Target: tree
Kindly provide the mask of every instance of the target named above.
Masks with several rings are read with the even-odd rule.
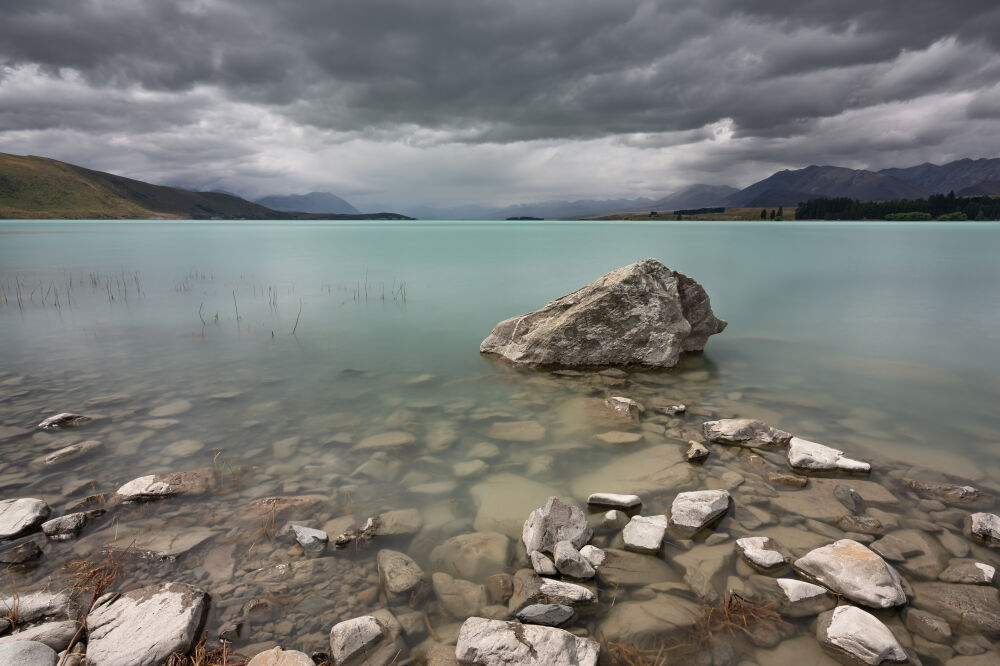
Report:
[[[767,219],[767,209],[764,207],[761,211],[760,215],[760,219],[765,220]]]
[[[770,219],[773,220],[774,220],[776,215],[776,212],[773,208],[770,213]]]

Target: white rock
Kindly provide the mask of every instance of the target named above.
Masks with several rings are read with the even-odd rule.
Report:
[[[730,502],[730,494],[724,490],[705,490],[679,493],[674,500],[671,507],[670,523],[680,535],[691,536],[720,516],[728,510]]]
[[[383,548],[377,555],[377,562],[382,585],[390,602],[396,604],[409,604],[413,606],[430,592],[426,574],[414,560],[404,553]]]
[[[791,557],[781,544],[768,537],[744,537],[736,541],[736,546],[743,558],[753,567],[763,572],[773,571],[787,565]]]
[[[148,475],[134,479],[120,486],[114,495],[117,500],[123,502],[141,502],[162,499],[182,495],[198,495],[206,493],[213,487],[215,479],[212,469],[202,469],[166,474]]]
[[[859,604],[875,608],[885,608],[902,605],[907,601],[899,575],[881,557],[858,542],[848,539],[842,539],[832,544],[813,550],[794,562],[794,568],[801,574]]]
[[[536,550],[529,553],[529,560],[533,569],[537,574],[545,576],[554,576],[558,573],[552,558]]]
[[[45,419],[36,426],[40,430],[58,430],[64,428],[74,427],[82,425],[92,420],[90,417],[82,415],[67,412],[65,413],[60,413]]]
[[[23,623],[32,624],[42,622],[58,620],[70,620],[75,619],[78,610],[69,590],[55,592],[37,592],[20,594],[17,598],[9,597],[0,600],[0,611],[5,613],[16,606],[18,620]]]
[[[520,665],[525,666],[596,666],[601,646],[596,641],[579,637],[558,628],[473,617],[466,620],[461,627],[455,653],[459,663],[486,666]]]
[[[88,511],[69,514],[42,523],[41,528],[43,532],[51,541],[64,541],[77,537],[85,526],[91,521],[101,516],[106,512],[102,508]]]
[[[812,616],[835,607],[837,603],[836,597],[824,587],[810,583],[793,579],[780,578],[776,581],[783,595],[780,605],[780,612],[789,617],[803,617]]]
[[[633,516],[622,532],[625,548],[633,551],[649,553],[658,553],[661,549],[667,526],[667,518],[663,515],[655,515],[653,516]]]
[[[871,464],[845,457],[844,452],[824,445],[799,438],[794,436],[789,443],[788,456],[789,466],[794,470],[805,473],[840,472],[856,474],[866,474],[870,472]]]
[[[580,548],[588,542],[593,533],[586,516],[580,508],[566,504],[554,496],[549,498],[544,506],[532,511],[525,523],[522,532],[522,539],[527,552],[535,550],[552,554],[557,541],[569,540],[575,548]]]
[[[542,579],[539,590],[546,603],[567,605],[576,607],[594,605],[597,601],[597,594],[592,590],[581,585],[550,579]]]
[[[15,666],[56,666],[58,662],[58,655],[53,649],[44,644],[34,641],[18,640],[0,644],[0,664]]]
[[[598,493],[592,493],[587,500],[588,505],[595,506],[623,509],[632,509],[642,505],[641,499],[638,495],[630,494]]]
[[[330,633],[331,655],[334,664],[343,664],[362,651],[372,647],[383,638],[386,633],[386,628],[374,616],[366,615],[341,622],[333,626]]]
[[[32,498],[20,498],[0,501],[0,540],[11,539],[34,531],[50,516],[50,509],[44,501]]]
[[[908,658],[900,643],[888,628],[874,616],[854,606],[846,605],[821,614],[817,624],[817,640],[827,648],[868,665],[875,666],[885,663],[905,663]]]
[[[310,657],[304,653],[294,650],[284,650],[279,647],[277,647],[259,653],[248,662],[246,666],[314,666],[314,663]]]
[[[605,513],[602,517],[600,527],[605,530],[614,531],[623,529],[629,523],[629,517],[622,511],[613,509]]]
[[[990,513],[981,512],[972,514],[966,518],[966,531],[973,540],[989,546],[1000,546],[1000,516]]]
[[[291,529],[296,540],[306,553],[313,557],[320,555],[325,549],[329,540],[329,536],[323,531],[299,525],[292,524]]]
[[[90,612],[86,621],[88,639],[87,654],[87,666],[138,666],[164,663],[172,652],[187,653],[198,638],[197,632],[202,625],[208,606],[209,594],[186,584],[173,582],[133,590],[120,595],[106,595]]]
[[[685,454],[685,459],[691,462],[700,462],[707,458],[710,454],[709,449],[699,442],[689,441]]]
[[[579,551],[583,558],[587,560],[595,570],[599,569],[606,559],[606,553],[600,548],[588,544],[582,548]]]
[[[43,644],[58,652],[65,650],[80,626],[74,621],[68,620],[66,621],[48,622],[21,628],[18,633],[0,638],[0,645],[14,642],[29,641]]]
[[[703,423],[702,427],[703,433],[708,440],[713,442],[746,447],[773,449],[781,448],[786,445],[792,437],[790,433],[774,428],[760,420],[752,419],[722,419]]]
[[[554,561],[556,569],[563,575],[579,579],[585,579],[592,578],[595,574],[595,570],[593,567],[570,542],[565,540],[557,542],[554,551]]]

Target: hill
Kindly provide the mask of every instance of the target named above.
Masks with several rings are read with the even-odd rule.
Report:
[[[147,219],[154,218],[199,219],[409,219],[404,216],[388,213],[369,215],[317,215],[308,213],[280,212],[231,195],[215,192],[194,192],[177,188],[155,185],[42,157],[13,155],[0,153],[0,218],[15,219]]]
[[[1000,158],[992,159],[962,159],[942,165],[926,163],[912,167],[883,169],[881,173],[912,184],[922,189],[926,194],[945,193],[952,191],[958,193],[989,181],[1000,181]]]
[[[354,206],[342,198],[329,192],[313,192],[303,195],[272,195],[255,200],[258,204],[277,211],[294,211],[319,214],[357,214],[361,213]]]
[[[922,188],[883,173],[830,166],[813,166],[802,169],[780,171],[728,197],[726,204],[732,206],[760,206],[793,205],[808,198],[821,197],[845,197],[861,201],[918,198],[926,194]]]

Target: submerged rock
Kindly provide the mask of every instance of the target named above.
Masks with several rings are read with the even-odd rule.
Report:
[[[531,366],[624,366],[671,367],[677,364],[681,352],[703,350],[709,336],[723,331],[727,324],[713,315],[708,296],[696,281],[663,265],[654,259],[647,259],[613,271],[587,286],[552,302],[539,310],[500,322],[480,346],[481,353],[499,356],[516,365]]]
[[[658,553],[661,549],[668,522],[666,516],[662,515],[652,516],[633,516],[622,532],[625,549],[643,553]]]
[[[972,561],[954,562],[939,574],[939,579],[944,582],[965,584],[988,585],[993,582],[996,572],[996,568],[988,564]]]
[[[382,549],[377,556],[378,568],[382,585],[390,602],[394,604],[408,604],[414,608],[430,591],[426,575],[417,563],[406,554],[388,549]]]
[[[291,530],[298,544],[302,547],[306,554],[312,557],[316,557],[323,553],[329,540],[327,533],[320,530],[293,524]]]
[[[723,419],[703,423],[702,428],[704,436],[711,442],[755,448],[775,449],[783,447],[788,444],[792,437],[790,433],[775,428],[762,421],[754,419]]]
[[[831,651],[868,665],[875,666],[885,663],[904,663],[909,659],[898,640],[884,624],[872,615],[854,606],[841,606],[819,616],[817,627],[817,640]]]
[[[461,628],[455,651],[459,663],[469,665],[498,666],[509,664],[529,666],[596,666],[601,646],[595,640],[578,637],[559,628],[486,619],[481,617],[471,617],[464,622]]]
[[[1000,590],[991,586],[952,584],[940,582],[919,582],[913,584],[914,597],[912,603],[914,607],[939,615],[950,623],[953,628],[963,632],[982,633],[993,638],[1000,637]]]
[[[837,598],[824,587],[810,583],[793,579],[780,578],[776,580],[782,595],[779,604],[779,609],[782,614],[791,617],[806,617],[816,615],[837,606]]]
[[[173,652],[187,653],[197,639],[208,609],[209,596],[203,591],[186,584],[174,582],[142,588],[117,595],[105,595],[87,616],[87,663],[93,666],[133,666],[137,664],[164,664]]]
[[[705,460],[710,454],[709,449],[699,442],[690,441],[685,452],[685,459],[690,462],[700,462]]]
[[[564,605],[552,604],[532,604],[520,610],[517,614],[517,619],[523,623],[555,627],[565,624],[574,618],[576,614],[572,607]]]
[[[398,620],[387,610],[379,610],[367,615],[354,618],[338,623],[330,629],[330,646],[332,662],[338,666],[385,666],[401,659],[400,655],[406,646],[402,639],[403,629]]]
[[[459,576],[464,579],[479,582],[485,581],[489,576],[505,570],[507,566],[510,540],[504,535],[494,532],[477,532],[454,536],[433,549],[430,556],[431,563],[436,570]]]
[[[65,413],[60,413],[45,419],[36,426],[37,429],[51,431],[65,428],[78,427],[92,421],[91,417],[67,412]]]
[[[980,507],[984,508],[990,504],[992,499],[974,486],[943,482],[922,480],[910,478],[904,478],[903,483],[923,497],[934,499],[950,504],[973,508]]]
[[[843,451],[814,442],[795,437],[789,442],[788,461],[790,467],[797,472],[805,474],[843,473],[850,474],[868,474],[871,469],[870,464],[846,457]]]
[[[671,506],[670,524],[680,535],[691,536],[720,516],[727,512],[730,502],[730,494],[724,490],[704,490],[699,491],[684,492],[677,495]]]
[[[966,517],[966,531],[972,540],[990,547],[1000,547],[1000,516],[990,513],[976,513]]]
[[[778,542],[768,537],[745,537],[736,540],[736,547],[746,562],[755,569],[763,573],[768,573],[784,569],[789,563],[792,555]]]
[[[162,499],[182,495],[199,495],[207,493],[214,487],[215,479],[213,469],[200,469],[196,470],[166,474],[149,475],[137,478],[119,487],[114,497],[121,502],[141,502]]]
[[[885,608],[902,605],[907,601],[899,574],[878,555],[856,541],[843,539],[834,543],[814,550],[794,562],[794,568],[801,574],[823,585],[856,603],[874,608]]]
[[[432,575],[432,585],[436,598],[446,612],[458,619],[464,619],[479,612],[487,603],[487,592],[485,586],[465,580],[455,578],[443,572],[437,572]]]
[[[599,493],[592,493],[587,500],[587,504],[593,506],[615,508],[627,510],[642,506],[641,498],[637,495],[631,494]]]
[[[40,525],[50,516],[50,509],[46,502],[39,499],[29,498],[17,498],[19,499],[0,500],[0,540],[13,539],[38,530]]]

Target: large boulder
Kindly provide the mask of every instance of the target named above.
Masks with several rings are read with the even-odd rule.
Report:
[[[794,569],[803,576],[824,586],[858,604],[874,608],[887,608],[904,604],[906,599],[901,580],[897,572],[878,555],[860,543],[849,539],[843,539],[834,543],[814,550],[794,562]]]
[[[19,498],[0,501],[0,540],[13,539],[37,530],[50,514],[50,509],[43,500],[31,498]]]
[[[405,647],[402,637],[403,630],[398,620],[387,610],[381,609],[369,615],[353,618],[334,625],[330,632],[330,646],[332,661],[336,666],[386,666],[399,660]]]
[[[463,623],[456,647],[456,656],[460,664],[490,666],[511,664],[557,666],[596,666],[601,646],[594,640],[579,637],[557,628],[472,617]]]
[[[982,633],[994,638],[1000,637],[1000,590],[991,586],[952,584],[937,582],[919,582],[913,584],[914,597],[913,606],[919,609],[934,613],[948,621],[955,629],[965,632]]]
[[[455,536],[435,547],[430,556],[430,561],[436,570],[458,576],[464,579],[476,582],[483,582],[490,576],[506,569],[510,542],[506,536],[495,532],[477,532]]]
[[[481,353],[499,356],[518,366],[620,366],[672,367],[677,364],[681,352],[703,350],[709,336],[723,331],[727,323],[713,316],[708,295],[695,280],[668,268],[655,259],[646,259],[613,271],[587,286],[552,302],[541,309],[500,322],[481,344]]]
[[[723,419],[704,422],[702,426],[704,436],[710,441],[717,443],[754,448],[776,449],[786,446],[793,437],[790,433],[777,429],[760,420],[739,418],[737,419]]]
[[[554,496],[549,498],[544,506],[534,510],[525,522],[522,533],[522,540],[528,553],[538,551],[549,554],[554,554],[556,544],[561,541],[569,541],[575,550],[583,547],[594,534],[585,514],[580,508],[566,504]]]
[[[88,639],[87,652],[87,664],[93,666],[158,666],[166,662],[172,652],[187,653],[198,638],[208,610],[209,595],[203,591],[183,583],[172,582],[133,590],[120,595],[106,595],[90,612],[86,621]]]

